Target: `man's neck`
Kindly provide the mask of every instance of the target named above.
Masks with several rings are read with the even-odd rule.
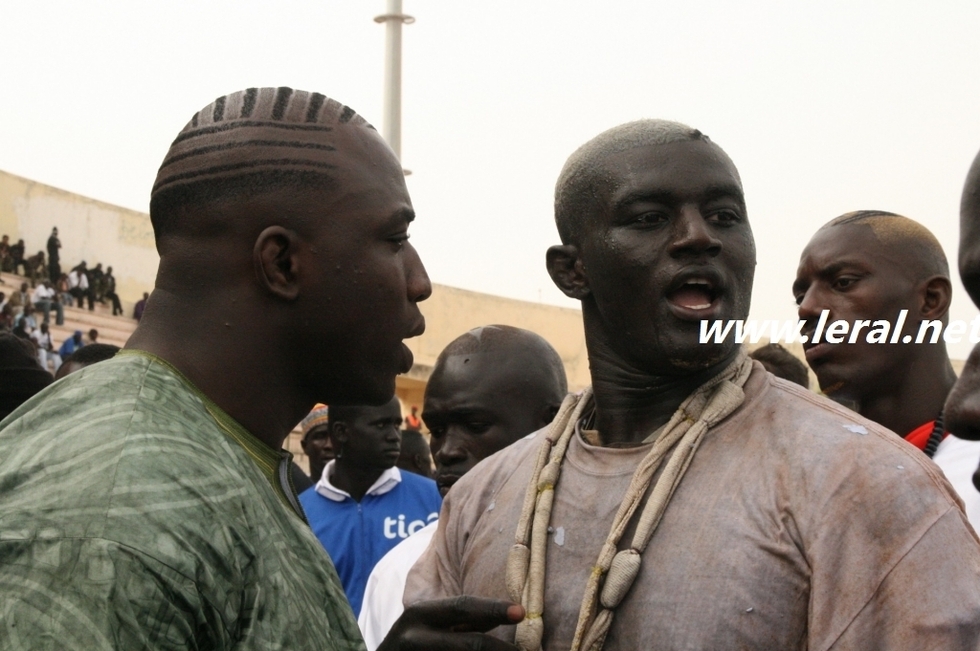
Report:
[[[267,344],[271,339],[255,328],[256,320],[244,315],[234,315],[232,306],[217,316],[213,313],[218,306],[197,306],[180,303],[173,295],[158,289],[154,293],[154,301],[146,307],[139,325],[127,343],[126,348],[146,351],[169,362],[219,407],[254,436],[274,450],[279,450],[292,427],[304,417],[312,406],[302,399],[292,387],[292,378],[281,362],[282,356]]]
[[[903,437],[918,427],[937,418],[943,409],[946,399],[957,378],[947,357],[943,355],[941,359],[914,364],[903,376],[903,381],[888,390],[865,396],[858,401],[858,412],[863,416],[888,428]]]
[[[637,445],[657,429],[668,422],[682,402],[704,383],[726,368],[739,352],[737,348],[723,360],[705,369],[686,375],[658,375],[642,371],[630,365],[605,345],[589,344],[589,358],[596,412],[596,425],[602,445],[611,447]]]
[[[332,468],[332,472],[329,479],[331,484],[337,488],[349,494],[355,501],[360,502],[368,491],[386,470],[373,467],[367,468],[346,464],[342,458],[336,460]]]

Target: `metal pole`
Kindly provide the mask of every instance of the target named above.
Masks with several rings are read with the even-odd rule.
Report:
[[[412,24],[415,18],[402,14],[402,0],[387,0],[386,13],[374,18],[375,22],[386,24],[386,39],[383,124],[383,136],[398,158],[401,159],[401,74],[402,24]]]

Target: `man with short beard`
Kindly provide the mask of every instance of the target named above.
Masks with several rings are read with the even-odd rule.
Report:
[[[492,632],[526,650],[747,649],[771,651],[977,649],[980,639],[980,546],[943,474],[919,452],[901,443],[887,430],[797,386],[775,379],[733,342],[699,344],[700,322],[747,318],[756,253],[738,172],[727,155],[699,131],[676,123],[647,119],[611,129],[579,148],[566,163],[556,186],[555,213],[562,244],[547,251],[548,270],[560,290],[581,302],[593,387],[566,400],[551,426],[497,454],[459,480],[446,497],[434,540],[409,576],[404,602],[464,594],[520,600],[528,616],[521,624]]]

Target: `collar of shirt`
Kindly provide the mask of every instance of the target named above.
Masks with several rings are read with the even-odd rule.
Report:
[[[325,467],[320,480],[315,485],[316,492],[324,497],[333,501],[340,502],[351,498],[350,494],[334,486],[329,479],[333,472],[335,461],[331,459]],[[365,494],[375,496],[384,494],[394,489],[402,480],[401,472],[396,465],[383,472]]]

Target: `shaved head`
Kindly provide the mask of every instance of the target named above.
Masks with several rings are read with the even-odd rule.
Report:
[[[488,325],[468,331],[450,343],[441,353],[436,363],[436,368],[444,366],[449,357],[488,353],[504,357],[513,355],[515,359],[522,359],[525,366],[546,371],[541,378],[548,385],[547,389],[555,394],[560,402],[567,391],[567,381],[563,363],[559,355],[545,339],[531,331],[504,325]]]
[[[875,237],[883,247],[899,255],[903,261],[902,269],[909,275],[910,280],[916,282],[936,276],[949,277],[948,262],[941,245],[932,232],[918,222],[900,215],[883,211],[865,210],[847,213],[836,218],[824,226],[821,230],[842,226],[863,225],[871,229]]]
[[[562,242],[566,244],[576,243],[582,225],[588,216],[603,207],[597,192],[599,186],[610,181],[602,162],[609,156],[638,147],[690,141],[701,141],[710,142],[709,138],[698,130],[677,122],[657,119],[645,119],[619,125],[601,133],[577,149],[567,160],[558,178],[555,191],[555,219]]]
[[[207,219],[216,206],[241,203],[267,192],[305,188],[331,188],[335,182],[333,171],[341,164],[342,155],[337,153],[345,139],[337,132],[345,127],[375,130],[352,109],[321,94],[280,88],[252,88],[221,97],[196,113],[173,142],[160,168],[151,193],[150,214],[159,248],[169,236],[199,234],[219,235],[231,225],[225,220]]]
[[[980,153],[977,154],[968,173],[961,198],[960,221],[959,268],[963,283],[975,304],[980,305]]]

